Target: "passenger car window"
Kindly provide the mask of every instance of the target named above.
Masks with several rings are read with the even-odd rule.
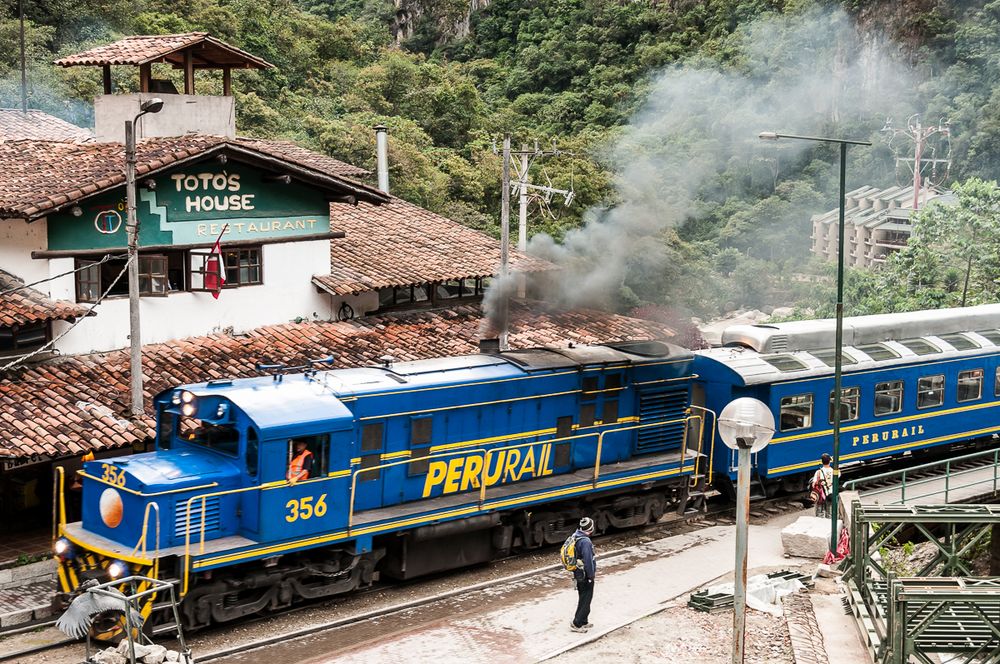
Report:
[[[995,380],[994,397],[1000,397],[1000,367],[997,367],[995,374]]]
[[[780,431],[786,431],[808,428],[812,426],[813,394],[806,394],[784,397],[780,400]]]
[[[858,419],[859,415],[860,387],[843,387],[841,397],[842,408],[841,415],[841,422],[853,421]],[[832,425],[834,421],[835,410],[835,393],[831,390],[829,405],[829,421]]]
[[[897,352],[881,343],[873,343],[875,344],[859,345],[854,348],[869,356],[873,361],[881,361],[899,358],[900,356]]]
[[[922,377],[918,379],[918,387],[917,408],[920,409],[939,406],[943,403],[944,395],[944,375],[935,375]]]
[[[962,371],[958,374],[958,380],[957,401],[962,402],[972,401],[980,399],[982,395],[983,369],[974,369],[970,370]]]
[[[903,392],[903,381],[899,380],[876,383],[875,391],[874,414],[878,416],[892,414],[901,412],[902,408]]]

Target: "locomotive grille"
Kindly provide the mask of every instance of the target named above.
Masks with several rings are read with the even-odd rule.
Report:
[[[688,399],[688,390],[675,390],[671,391],[644,392],[639,395],[640,424],[647,424],[659,421],[681,419],[684,415]],[[684,421],[660,426],[637,429],[637,452],[644,453],[679,448],[683,441]]]
[[[206,539],[220,530],[220,496],[206,498],[204,502],[205,512],[205,523],[204,530]],[[201,532],[202,500],[196,499],[191,502],[190,528],[191,532],[191,542],[200,541]],[[177,502],[175,513],[175,538],[185,538],[185,529],[188,524],[186,517],[187,509],[187,498]]]

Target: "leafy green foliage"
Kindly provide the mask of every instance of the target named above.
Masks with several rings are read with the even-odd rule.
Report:
[[[849,186],[894,184],[894,156],[877,135],[886,113],[899,118],[916,111],[953,122],[955,177],[964,180],[955,208],[932,207],[920,215],[915,241],[879,274],[850,272],[847,285],[849,311],[865,312],[988,301],[997,297],[996,186],[1000,160],[1000,0],[843,2],[861,25],[893,35],[892,49],[919,65],[920,85],[902,75],[897,90],[838,88],[853,51],[866,47],[828,5],[810,0],[726,0],[651,2],[596,0],[495,0],[484,8],[464,0],[281,0],[25,0],[31,105],[81,124],[90,123],[90,100],[101,91],[99,69],[52,67],[51,59],[124,36],[205,30],[277,65],[274,70],[235,73],[238,124],[243,134],[286,138],[370,169],[374,168],[373,124],[388,124],[393,193],[498,236],[500,164],[492,148],[504,130],[514,133],[514,145],[557,142],[564,154],[538,163],[534,179],[575,191],[574,205],[532,216],[531,231],[562,241],[594,220],[607,224],[623,214],[666,222],[635,243],[605,305],[617,308],[670,306],[708,317],[734,308],[799,303],[800,312],[832,313],[832,267],[808,259],[811,215],[835,207],[837,151],[829,146],[805,146],[781,152],[759,146],[757,130],[806,128],[824,134],[872,137],[875,147],[850,152]],[[0,50],[0,105],[18,106],[17,48]],[[802,53],[813,53],[818,86],[800,99],[787,82],[803,75]],[[0,41],[17,45],[16,2],[0,4]],[[113,82],[121,91],[137,88],[136,72],[116,67]],[[217,73],[199,73],[199,91],[218,94],[222,86]],[[670,74],[698,84],[657,98]],[[599,267],[603,245],[576,258]],[[179,80],[179,72],[157,64],[155,74]]]

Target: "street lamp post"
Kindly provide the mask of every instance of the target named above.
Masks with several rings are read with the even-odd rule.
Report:
[[[738,453],[736,546],[736,562],[734,572],[734,610],[732,664],[742,664],[744,660],[747,568],[748,546],[749,488],[751,470],[751,455],[760,451],[770,442],[774,432],[774,418],[768,406],[757,399],[743,397],[730,402],[719,415],[718,422],[719,436],[728,447]]]
[[[163,101],[157,97],[143,101],[140,105],[140,112],[131,120],[125,121],[126,183],[127,213],[126,229],[127,238],[130,340],[130,397],[131,415],[138,417],[144,413],[139,304],[138,235],[138,221],[136,211],[136,142],[134,128],[135,122],[143,115],[150,113],[157,113],[163,108]]]
[[[836,321],[835,344],[834,388],[833,402],[837,405],[833,410],[833,466],[834,472],[830,498],[831,506],[831,534],[829,551],[836,553],[839,487],[840,469],[839,470],[842,408],[843,305],[845,250],[846,164],[847,145],[861,145],[870,146],[871,142],[843,139],[795,135],[772,132],[761,132],[758,138],[766,140],[791,139],[838,144],[840,149],[839,172],[839,210]]]

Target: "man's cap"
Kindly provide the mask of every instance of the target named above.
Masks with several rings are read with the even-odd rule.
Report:
[[[583,531],[589,533],[594,531],[595,527],[594,521],[589,517],[583,517],[579,523],[579,528]]]

